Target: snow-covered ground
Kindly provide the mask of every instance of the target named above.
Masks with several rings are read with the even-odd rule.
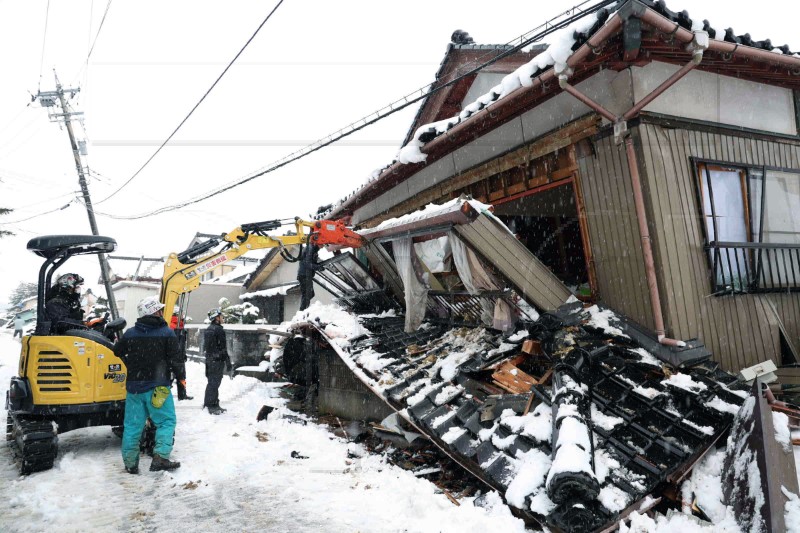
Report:
[[[142,457],[142,473],[136,477],[125,473],[119,452],[119,441],[107,427],[78,430],[59,436],[59,456],[53,469],[20,478],[5,440],[0,440],[0,532],[63,531],[213,531],[440,532],[524,531],[524,524],[513,516],[496,494],[489,508],[474,507],[468,499],[456,507],[433,484],[385,462],[382,457],[366,454],[360,446],[333,435],[330,431],[285,408],[274,386],[247,377],[225,378],[220,389],[220,402],[229,412],[216,418],[201,410],[205,381],[203,365],[190,362],[187,367],[189,392],[196,398],[188,402],[176,402],[178,419],[175,447],[172,458],[181,461],[182,467],[172,473],[149,473],[149,458]],[[9,378],[16,373],[20,344],[4,331],[0,333],[0,388],[5,392]],[[266,421],[256,422],[256,415],[263,404],[277,407]],[[293,450],[308,459],[292,458]],[[6,420],[4,401],[0,415]],[[348,460],[348,451],[358,456]]]

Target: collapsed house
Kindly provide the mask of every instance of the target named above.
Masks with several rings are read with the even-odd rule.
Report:
[[[800,56],[787,47],[724,27],[724,12],[707,21],[669,10],[663,1],[604,2],[569,19],[574,21],[557,35],[534,29],[531,37],[552,44],[523,52],[514,47],[451,42],[432,88],[437,91],[425,100],[397,160],[333,208],[328,218],[350,216],[356,228],[370,228],[433,203],[442,204],[463,194],[491,204],[524,245],[580,297],[599,302],[672,340],[701,339],[724,369],[734,372],[770,358],[776,366],[796,364],[800,337],[800,136]],[[546,26],[557,27],[570,21],[556,20]],[[493,61],[475,73],[478,64]]]
[[[798,491],[788,427],[800,425],[797,410],[774,399],[773,393],[797,402],[800,293],[800,55],[784,47],[669,10],[661,0],[607,1],[548,25],[528,40],[553,43],[526,47],[476,45],[464,32],[457,32],[397,159],[325,215],[331,218],[348,217],[369,242],[364,249],[325,260],[316,280],[348,310],[335,317],[319,317],[313,309],[292,323],[296,334],[283,348],[283,371],[318,391],[319,408],[346,416],[375,418],[393,411],[481,481],[500,492],[528,523],[575,531],[603,530],[627,515],[661,505],[681,508],[679,485],[706,451],[728,440],[724,499],[746,531],[781,531]],[[777,367],[779,382],[768,387],[757,375],[741,380],[733,374],[766,361]]]
[[[313,307],[290,323],[294,336],[273,358],[280,371],[312,391],[319,387],[320,410],[354,418],[348,402],[323,402],[321,397],[345,386],[340,377],[322,368],[333,356],[377,399],[487,486],[502,493],[513,509],[531,525],[545,525],[566,531],[593,531],[608,527],[634,511],[643,512],[660,503],[665,494],[680,500],[680,485],[695,463],[726,435],[742,405],[751,398],[750,387],[720,368],[700,341],[692,341],[681,347],[664,346],[655,334],[605,307],[582,303],[479,202],[455,200],[363,232],[368,243],[363,250],[367,265],[348,252],[322,262],[318,280],[346,308],[334,316],[319,316],[319,307]],[[783,524],[762,517],[764,496],[756,506],[753,495],[763,490],[759,484],[756,491],[739,496],[752,524],[766,524],[766,530],[780,530]],[[781,482],[792,495],[798,493],[793,455],[771,456],[773,470],[784,470]],[[744,473],[756,458],[747,456]],[[755,445],[745,442],[739,452]]]

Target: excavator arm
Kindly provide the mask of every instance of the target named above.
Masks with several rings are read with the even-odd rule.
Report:
[[[364,245],[364,238],[346,227],[343,221],[322,220],[313,222],[296,218],[294,223],[296,231],[294,235],[274,236],[265,233],[283,225],[278,221],[271,221],[243,224],[218,239],[212,239],[179,253],[171,253],[165,264],[160,297],[160,301],[165,304],[164,319],[170,323],[175,305],[180,298],[198,288],[203,274],[217,266],[228,262],[254,250],[273,248],[285,249],[295,245],[307,245],[357,248]],[[222,250],[211,255],[207,254],[221,243],[226,243]]]

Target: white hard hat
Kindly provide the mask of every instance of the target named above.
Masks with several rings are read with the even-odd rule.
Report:
[[[140,318],[145,316],[154,314],[166,306],[160,302],[157,297],[153,296],[149,296],[142,299],[137,306],[138,315]]]
[[[178,314],[180,310],[180,306],[178,305],[174,305],[173,310],[173,314]]]

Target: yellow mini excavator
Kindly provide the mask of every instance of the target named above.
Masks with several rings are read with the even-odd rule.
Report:
[[[26,474],[51,468],[57,455],[58,434],[88,426],[121,425],[124,419],[126,369],[123,362],[113,354],[113,343],[107,336],[92,329],[75,326],[65,331],[64,324],[51,324],[47,318],[45,297],[55,271],[74,255],[106,253],[115,250],[116,242],[108,236],[41,236],[28,242],[27,248],[45,259],[39,273],[38,286],[37,327],[33,335],[23,337],[18,376],[12,378],[6,398],[8,414],[6,436],[18,460],[21,474]],[[279,247],[288,261],[303,260],[289,255],[288,248],[295,245],[318,246],[359,247],[364,244],[363,237],[345,227],[342,221],[304,221],[296,218],[294,235],[270,236],[265,233],[283,226],[279,220],[244,224],[219,238],[209,240],[179,254],[171,253],[165,265],[161,291],[165,320],[170,324],[175,304],[179,309],[176,332],[181,340],[185,339],[183,325],[189,293],[198,287],[203,273],[252,250]],[[126,325],[122,318],[106,324],[106,333],[120,332]],[[222,243],[221,251],[213,251]]]
[[[6,436],[17,459],[21,475],[51,468],[57,455],[58,434],[83,427],[105,425],[117,426],[123,424],[126,370],[122,361],[114,356],[112,340],[101,332],[74,324],[53,324],[48,320],[45,300],[54,272],[74,255],[112,252],[117,245],[113,238],[98,236],[64,235],[38,237],[29,241],[27,248],[45,259],[38,276],[37,326],[34,334],[23,337],[17,377],[12,377],[5,401],[8,414]],[[125,319],[116,319],[106,324],[106,331],[112,335],[125,327]]]

